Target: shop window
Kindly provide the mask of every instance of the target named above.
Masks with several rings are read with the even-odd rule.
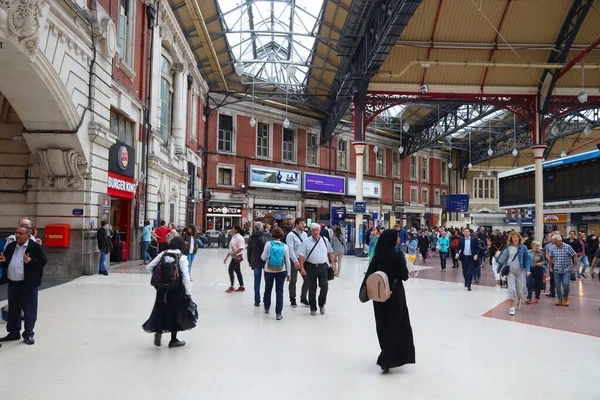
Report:
[[[126,118],[121,114],[111,109],[111,130],[118,138],[118,140],[128,145],[133,147],[135,142],[134,127],[134,123]]]
[[[421,198],[422,196],[422,203],[428,204],[429,202],[430,204],[429,193],[428,189],[422,189]]]
[[[269,125],[264,123],[258,123],[257,134],[257,152],[256,150],[257,157],[264,158],[270,158],[270,153],[269,149],[270,149]]]
[[[445,161],[441,161],[441,183],[444,184],[448,184],[449,182],[449,172],[448,163]]]
[[[441,203],[440,190],[438,190],[436,189],[434,193],[435,193],[434,203],[437,205],[439,205]]]
[[[222,186],[233,186],[233,181],[234,169],[233,167],[225,166],[218,166],[217,171],[218,174],[217,179],[217,185]]]
[[[347,170],[347,154],[348,142],[345,140],[339,140],[338,143],[338,169],[341,170]]]
[[[218,151],[225,153],[233,153],[234,146],[233,123],[233,117],[228,115],[219,115],[218,140]]]
[[[395,186],[394,184],[394,192],[393,196],[394,202],[402,202],[403,200],[403,198],[402,185],[400,185],[396,184]]]
[[[161,113],[160,122],[160,130],[162,139],[165,146],[169,145],[169,140],[171,135],[172,113],[173,82],[172,64],[164,53],[161,59],[161,77],[160,100]]]
[[[400,157],[400,153],[396,151],[393,151],[392,154],[393,154],[392,165],[392,176],[396,177],[400,177],[400,168],[401,164]]]
[[[473,183],[472,194],[473,198],[482,199],[496,199],[496,192],[495,188],[496,178],[474,178]],[[523,188],[524,190],[527,188]]]
[[[310,132],[307,136],[307,165],[318,165],[318,150],[317,135]]]
[[[430,180],[429,179],[429,170],[428,166],[429,162],[429,159],[424,157],[421,157],[421,180],[426,181]]]
[[[410,199],[411,203],[417,203],[419,202],[418,195],[418,188],[416,187],[411,187],[410,192]]]
[[[410,158],[410,179],[412,180],[416,180],[418,179],[417,170],[417,158],[415,155],[411,155]]]
[[[376,154],[376,174],[379,176],[385,176],[385,172],[384,153],[384,149],[378,149],[377,153]]]
[[[293,129],[284,128],[283,133],[283,155],[282,157],[283,161],[292,162],[296,162],[295,155],[295,133]]]

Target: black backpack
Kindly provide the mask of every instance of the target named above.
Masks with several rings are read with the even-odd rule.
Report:
[[[164,252],[158,264],[154,267],[152,276],[151,283],[157,290],[168,291],[174,290],[180,287],[181,281],[181,273],[179,265],[179,261],[180,255],[175,253]],[[173,261],[167,261],[165,257],[171,257]]]

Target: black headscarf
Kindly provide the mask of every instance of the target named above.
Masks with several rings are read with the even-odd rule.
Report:
[[[396,252],[396,245],[398,237],[397,231],[394,229],[386,229],[380,236],[377,242],[373,259],[372,259],[367,272],[367,276],[376,271],[380,271],[385,272],[390,280],[396,279],[407,280],[408,278],[408,271],[405,259],[403,255]]]

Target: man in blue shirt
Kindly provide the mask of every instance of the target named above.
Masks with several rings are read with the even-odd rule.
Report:
[[[557,306],[569,306],[569,296],[571,272],[576,272],[577,260],[577,254],[572,247],[564,243],[563,243],[561,235],[554,235],[552,238],[554,245],[549,252],[549,256],[552,262],[549,273],[554,274],[555,284],[556,286]]]
[[[143,265],[146,265],[151,259],[151,255],[147,252],[150,245],[152,236],[152,226],[149,220],[145,220],[143,229],[142,233],[142,237],[141,241],[142,243]]]

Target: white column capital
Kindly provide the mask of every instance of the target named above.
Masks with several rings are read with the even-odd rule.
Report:
[[[544,153],[547,148],[547,146],[545,145],[534,145],[536,146],[532,146],[531,148],[534,154],[534,158],[537,159],[543,159]]]
[[[367,146],[367,143],[363,141],[355,141],[351,143],[354,148],[357,155],[364,156],[364,153]]]

